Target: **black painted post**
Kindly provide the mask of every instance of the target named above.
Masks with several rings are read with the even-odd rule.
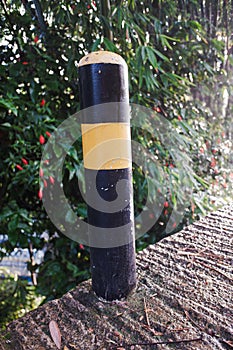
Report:
[[[110,301],[127,297],[136,284],[135,252],[133,206],[132,173],[132,163],[131,158],[129,113],[120,108],[116,107],[111,115],[104,113],[95,113],[95,109],[98,110],[98,105],[111,102],[128,104],[129,100],[128,85],[128,71],[126,63],[122,57],[112,52],[101,51],[91,53],[81,59],[79,65],[80,101],[82,110],[95,105],[93,112],[82,121],[82,135],[86,188],[86,194],[88,206],[88,217],[90,242],[94,241],[92,237],[99,234],[97,228],[104,228],[107,235],[116,228],[120,228],[122,235],[127,243],[118,245],[114,242],[113,246],[102,247],[90,244],[92,283],[92,288],[98,296]],[[96,189],[101,198],[109,205],[117,198],[117,185],[120,180],[127,180],[123,188],[125,207],[115,212],[104,212],[90,205],[89,200]],[[129,146],[123,147],[121,141],[127,137]],[[86,155],[91,151],[92,157]],[[116,158],[116,152],[119,148],[119,153]],[[113,156],[109,162],[109,154]],[[107,153],[108,159],[103,159]],[[101,148],[97,148],[101,143]],[[111,139],[113,142],[111,147]]]

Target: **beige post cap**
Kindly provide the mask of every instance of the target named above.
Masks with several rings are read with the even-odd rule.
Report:
[[[97,52],[92,52],[83,57],[79,62],[78,66],[80,67],[86,65],[91,64],[95,64],[108,63],[113,64],[126,65],[126,63],[124,59],[119,55],[113,52],[105,51],[95,51]]]

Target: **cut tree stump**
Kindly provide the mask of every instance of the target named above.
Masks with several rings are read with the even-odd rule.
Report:
[[[214,350],[227,349],[233,349],[233,219],[232,206],[227,206],[209,215],[178,233],[149,247],[137,255],[137,262],[138,284],[134,292],[124,301],[106,302],[97,298],[90,289],[90,281],[84,282],[58,300],[51,301],[8,325],[8,341],[1,340],[0,349],[29,350],[55,350],[59,348],[63,350],[144,349]],[[61,333],[61,344],[55,345],[50,332],[49,324],[52,320],[56,326],[54,332]]]

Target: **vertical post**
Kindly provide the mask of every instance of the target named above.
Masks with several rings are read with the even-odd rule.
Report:
[[[90,226],[89,235],[98,235],[98,228],[105,229],[106,237],[116,228],[120,229],[126,243],[117,245],[117,236],[113,246],[96,246],[91,244],[90,251],[92,282],[92,288],[98,296],[110,301],[126,297],[136,285],[135,250],[134,233],[133,204],[132,175],[132,163],[131,159],[129,114],[118,108],[118,103],[129,104],[128,81],[128,71],[126,63],[122,57],[114,53],[105,51],[91,53],[81,59],[79,63],[80,102],[82,110],[94,106],[91,113],[87,115],[82,123],[82,138],[88,212],[88,222]],[[120,210],[113,212],[103,212],[103,206],[95,208],[91,205],[89,200],[95,191],[106,204],[106,208],[118,197],[117,187],[120,180],[126,180],[123,190],[125,206]],[[116,107],[113,113],[99,113],[97,107],[103,104],[116,102]],[[122,139],[127,139],[126,147],[122,146]]]

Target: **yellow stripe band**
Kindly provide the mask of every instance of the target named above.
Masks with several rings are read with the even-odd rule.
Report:
[[[83,150],[84,166],[86,169],[101,170],[119,169],[130,168],[132,163],[130,138],[130,127],[129,123],[100,123],[96,124],[81,124]]]

